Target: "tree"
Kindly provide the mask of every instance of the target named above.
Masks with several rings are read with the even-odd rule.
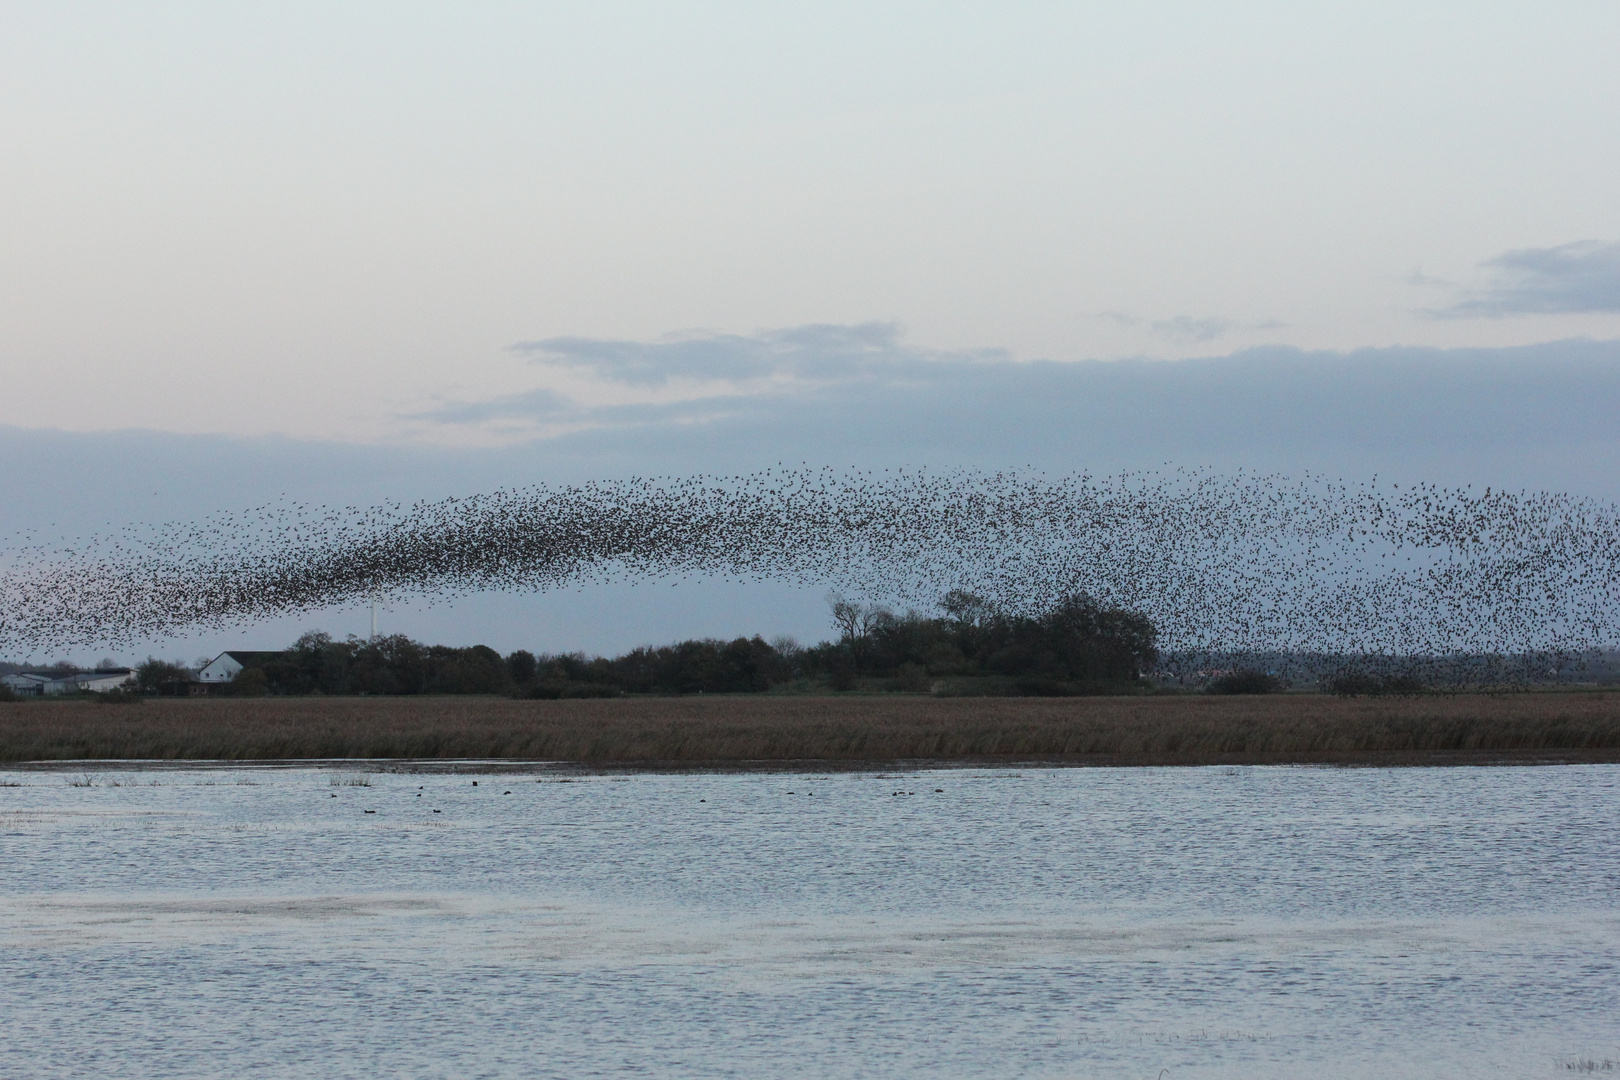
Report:
[[[863,665],[871,640],[875,633],[892,627],[896,620],[891,610],[881,605],[855,602],[829,595],[828,599],[833,620],[840,633],[840,644],[844,646],[855,669]]]
[[[148,657],[146,661],[136,667],[135,672],[136,683],[139,690],[146,693],[156,693],[166,684],[189,681],[192,672],[176,664]]]
[[[1157,662],[1157,630],[1145,616],[1121,608],[1104,608],[1089,596],[1075,595],[1062,600],[1040,620],[1051,647],[1058,657],[1058,667],[1070,678],[1093,681],[1133,681]]]
[[[519,684],[528,683],[535,678],[538,668],[538,664],[535,655],[525,650],[518,650],[506,656],[506,663],[509,675],[513,682]]]
[[[996,612],[990,603],[980,596],[961,589],[953,589],[945,594],[939,605],[951,621],[962,627],[979,628],[985,626],[995,618]]]
[[[1157,632],[1150,619],[1127,609],[1107,606],[1085,595],[1067,596],[1042,613],[1012,614],[965,590],[953,590],[940,600],[941,618],[911,611],[899,616],[882,606],[829,598],[840,640],[805,651],[803,665],[831,676],[835,690],[854,688],[856,673],[893,679],[900,689],[930,685],[926,676],[990,677],[1015,681],[1019,693],[1058,694],[1107,692],[1139,685],[1141,673],[1157,663]],[[1012,689],[1004,683],[994,685],[1003,692]]]
[[[499,693],[507,687],[509,676],[505,662],[496,651],[482,644],[463,649],[435,646],[425,650],[429,676],[428,691],[436,693]]]

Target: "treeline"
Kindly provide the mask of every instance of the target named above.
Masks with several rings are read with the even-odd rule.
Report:
[[[233,690],[246,695],[272,694],[281,695],[335,694],[342,695],[496,694],[509,691],[513,684],[507,659],[485,645],[460,648],[422,644],[400,634],[367,641],[355,638],[340,641],[323,632],[306,633],[284,652],[255,658],[233,679]]]
[[[1156,629],[1144,616],[1076,595],[1035,616],[1008,614],[965,592],[946,595],[936,616],[913,611],[898,615],[886,607],[841,601],[832,605],[838,639],[806,647],[788,639],[688,640],[665,646],[638,648],[614,658],[516,652],[503,656],[488,647],[455,648],[425,645],[403,636],[339,641],[324,633],[305,634],[288,650],[257,659],[237,676],[230,690],[243,695],[356,694],[506,694],[535,698],[598,697],[631,694],[761,693],[776,690],[880,691],[1052,695],[1125,692],[1145,688],[1143,675],[1157,660]]]

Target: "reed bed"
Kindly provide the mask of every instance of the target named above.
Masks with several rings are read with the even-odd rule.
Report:
[[[599,765],[762,767],[798,762],[828,763],[1039,761],[1061,763],[1384,762],[1520,759],[1620,761],[1620,693],[1528,693],[1403,699],[1343,699],[1312,695],[1241,697],[1176,696],[1050,699],[943,699],[896,696],[753,696],[534,701],[463,697],[397,698],[162,699],[126,707],[79,701],[0,704],[0,760],[15,762],[107,759],[218,760],[504,758]]]

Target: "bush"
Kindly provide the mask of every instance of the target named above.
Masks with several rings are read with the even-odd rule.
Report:
[[[1208,693],[1220,695],[1246,695],[1275,693],[1282,689],[1282,682],[1271,674],[1259,670],[1245,669],[1231,672],[1212,681],[1208,687]]]
[[[237,696],[250,697],[264,697],[268,691],[268,677],[262,668],[248,667],[237,672],[230,685],[232,693]]]
[[[1407,674],[1377,676],[1363,671],[1348,670],[1335,673],[1323,681],[1323,689],[1337,696],[1345,697],[1366,696],[1382,696],[1415,697],[1425,692],[1425,687],[1417,677]]]
[[[19,700],[17,696],[10,686],[0,683],[0,702],[14,702]]]
[[[1078,689],[1074,684],[1062,680],[1036,677],[1016,680],[1016,691],[1017,696],[1038,697],[1065,697],[1080,696]]]
[[[913,663],[901,664],[896,673],[896,686],[898,690],[905,692],[927,692],[931,685],[926,667]]]
[[[562,680],[544,680],[525,687],[514,696],[522,698],[548,700],[620,697],[621,693],[620,688],[608,684],[592,682],[578,682]]]
[[[856,686],[856,668],[852,657],[846,649],[833,652],[827,663],[831,688],[836,691],[853,691]]]
[[[1389,696],[1412,697],[1418,696],[1426,692],[1426,688],[1417,677],[1408,675],[1387,676],[1382,683],[1382,693]]]
[[[561,697],[565,699],[598,698],[613,698],[622,696],[622,691],[617,687],[609,684],[595,683],[575,683],[563,685]]]

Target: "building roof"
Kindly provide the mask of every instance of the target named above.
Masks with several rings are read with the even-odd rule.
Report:
[[[50,680],[63,680],[120,676],[129,676],[135,674],[134,668],[111,668],[68,672],[50,669],[42,670],[28,670],[15,672],[11,675]]]
[[[257,663],[263,663],[282,658],[286,655],[285,651],[267,651],[227,650],[219,655],[223,657],[229,657],[244,666]],[[220,658],[216,656],[215,661]]]

